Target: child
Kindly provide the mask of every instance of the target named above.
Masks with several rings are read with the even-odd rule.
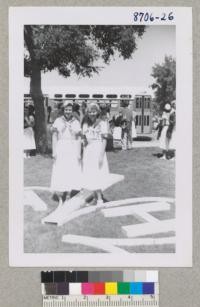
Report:
[[[100,119],[100,110],[98,105],[92,102],[87,109],[87,114],[86,119],[83,124],[82,131],[84,139],[83,159],[83,187],[90,190],[95,191],[98,206],[103,203],[102,194],[102,188],[103,184],[109,175],[109,171],[107,158],[105,150],[106,149],[108,129],[108,121]]]
[[[169,118],[171,109],[171,105],[169,104],[165,104],[164,109],[164,111],[162,115],[162,129],[160,137],[160,147],[163,151],[161,158],[162,159],[168,159],[169,144],[169,140],[167,136],[167,132],[169,125]]]
[[[81,190],[81,181],[80,183],[81,175],[81,144],[80,135],[81,129],[79,121],[73,116],[72,102],[65,102],[63,106],[63,115],[57,118],[51,128],[53,135],[54,140],[56,139],[55,149],[53,153],[54,161],[52,172],[51,183],[51,187],[53,191],[57,192],[59,200],[59,205],[62,205],[63,201],[63,197],[66,193],[68,199],[72,190]]]

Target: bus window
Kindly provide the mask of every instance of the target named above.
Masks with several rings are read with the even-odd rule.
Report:
[[[138,126],[138,115],[136,115],[136,119],[134,120],[136,120],[135,125]]]
[[[144,126],[146,126],[146,116],[144,116]]]
[[[117,95],[115,94],[110,94],[106,95],[106,98],[112,99],[116,99],[117,97]]]
[[[129,95],[125,94],[120,95],[120,98],[128,98],[128,99],[132,98],[132,95],[128,94]]]
[[[148,98],[145,98],[145,108],[148,108]]]
[[[148,98],[148,108],[150,108],[150,98]]]
[[[138,96],[136,99],[136,108],[139,108],[139,100],[140,100]]]
[[[101,94],[93,94],[92,97],[97,99],[102,98],[103,98],[103,95]]]
[[[71,98],[69,99],[73,98],[76,98],[76,94],[67,94],[66,93],[65,98]]]
[[[149,126],[149,114],[147,117],[147,126]]]
[[[57,98],[62,98],[64,96],[61,94],[55,94],[54,97]]]
[[[89,98],[89,94],[79,94],[79,98]]]
[[[139,117],[139,126],[141,126],[141,114]]]

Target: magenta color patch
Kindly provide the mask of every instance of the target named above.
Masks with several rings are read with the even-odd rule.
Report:
[[[92,283],[82,283],[82,294],[85,295],[89,295],[94,293],[94,288]]]

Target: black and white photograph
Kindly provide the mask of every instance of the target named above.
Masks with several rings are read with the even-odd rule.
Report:
[[[191,260],[191,123],[192,97],[191,93],[190,54],[190,28],[185,32],[186,38],[180,37],[181,11],[177,9],[174,15],[166,10],[166,15],[176,20],[172,23],[159,21],[157,24],[123,22],[115,17],[112,24],[112,14],[106,13],[106,19],[94,23],[93,18],[98,12],[98,8],[89,10],[88,16],[79,14],[81,10],[65,8],[59,18],[52,20],[53,8],[46,8],[47,15],[43,20],[37,17],[37,10],[25,9],[31,15],[20,22],[19,33],[20,50],[15,44],[16,40],[14,21],[19,20],[20,14],[14,8],[10,17],[12,34],[10,36],[12,51],[10,55],[11,92],[10,97],[10,121],[15,113],[15,118],[11,125],[10,133],[12,156],[10,160],[10,203],[10,243],[17,238],[13,236],[18,220],[20,245],[25,261],[16,260],[12,243],[10,254],[11,264],[29,266],[50,264],[55,266],[60,264],[73,265],[116,265],[126,266],[133,261],[136,265],[153,266],[191,266]],[[18,184],[17,196],[12,188],[17,180]],[[12,66],[16,61],[20,71],[17,77],[17,68]],[[67,22],[70,14],[74,22]],[[185,249],[185,258],[180,256]],[[162,10],[158,10],[155,15],[161,14]],[[135,11],[127,8],[124,12]],[[17,102],[13,101],[16,94]],[[182,173],[183,167],[187,173]]]

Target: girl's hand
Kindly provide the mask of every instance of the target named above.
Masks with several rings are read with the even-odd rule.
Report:
[[[81,159],[81,154],[80,156],[79,154],[77,158],[79,163],[81,163],[82,157]]]
[[[30,125],[30,121],[29,121],[28,117],[25,117],[24,119],[27,124]]]
[[[104,156],[102,155],[100,155],[99,160],[99,168],[102,168],[103,164],[103,160]]]
[[[82,143],[85,148],[88,144],[87,138],[84,136],[82,139]]]
[[[58,130],[58,129],[54,127],[51,127],[51,131],[52,133],[56,132],[57,134]]]

